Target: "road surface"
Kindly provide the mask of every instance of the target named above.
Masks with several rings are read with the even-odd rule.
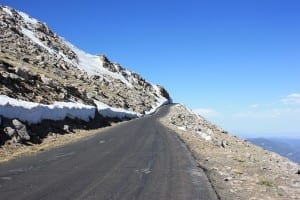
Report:
[[[132,200],[136,199],[145,200],[194,200],[199,199],[208,200],[217,198],[204,173],[196,165],[192,157],[186,148],[173,132],[159,123],[158,118],[168,113],[168,106],[164,106],[157,114],[118,125],[98,134],[85,138],[78,142],[30,156],[20,158],[0,165],[0,199],[22,199],[26,200],[45,199],[82,199],[86,200],[91,199],[104,200],[109,199]]]

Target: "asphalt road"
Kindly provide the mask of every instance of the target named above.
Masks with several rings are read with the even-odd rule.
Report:
[[[17,159],[0,165],[0,199],[24,199],[28,200],[43,199],[59,200],[64,199],[95,199],[100,200],[111,199],[132,200],[136,199],[145,200],[163,200],[194,200],[199,199],[208,200],[217,198],[204,173],[196,165],[192,157],[186,148],[173,132],[159,123],[157,119],[167,113],[169,106],[165,106],[156,114],[121,124],[93,136],[85,138],[78,142],[30,156]]]

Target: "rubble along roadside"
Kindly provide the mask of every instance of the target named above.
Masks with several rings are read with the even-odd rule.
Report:
[[[232,200],[233,199],[248,199],[252,200],[259,199],[285,200],[290,199],[300,199],[300,177],[299,173],[300,165],[293,162],[275,153],[267,151],[244,140],[232,135],[201,117],[193,113],[182,105],[175,105],[170,108],[170,112],[159,121],[176,132],[178,136],[187,146],[198,163],[198,167],[202,168],[206,173],[209,179],[220,199]]]

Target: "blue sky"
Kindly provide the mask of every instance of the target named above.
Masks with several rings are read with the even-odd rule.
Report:
[[[56,32],[80,48],[90,53],[107,55],[111,60],[119,63],[123,66],[139,73],[151,82],[161,84],[167,88],[175,101],[185,104],[231,132],[243,136],[277,136],[300,137],[300,5],[300,1],[296,0],[187,0],[183,1],[169,0],[129,0],[125,1],[107,0],[93,0],[77,1],[55,0],[48,1],[32,0],[0,0],[1,4],[8,5],[25,12],[38,19],[45,22]]]

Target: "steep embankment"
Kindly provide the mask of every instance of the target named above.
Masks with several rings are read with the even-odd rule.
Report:
[[[179,137],[185,142],[198,162],[200,168],[205,170],[213,186],[221,198],[230,200],[235,199],[265,199],[280,199],[284,200],[289,199],[300,199],[300,177],[299,173],[300,166],[277,154],[265,150],[237,137],[232,135],[201,117],[195,114],[182,105],[174,105],[171,109],[168,115],[161,119],[161,122],[178,133]]]
[[[82,127],[87,126],[86,122],[97,119],[104,121],[103,117],[114,118],[135,118],[153,112],[160,106],[169,102],[170,98],[168,93],[163,87],[149,83],[138,74],[128,70],[116,63],[112,63],[108,58],[102,55],[91,55],[79,49],[56,34],[44,23],[32,18],[26,14],[4,6],[0,6],[0,95],[0,139],[2,144],[11,139],[18,142],[34,142],[32,138],[38,138],[39,134],[31,130],[31,125],[49,120],[62,120],[68,118],[77,121],[74,126],[83,123]],[[18,119],[24,129],[22,133],[13,122],[14,117]]]

